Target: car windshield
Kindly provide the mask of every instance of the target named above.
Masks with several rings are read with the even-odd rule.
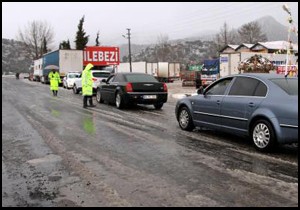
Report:
[[[297,95],[298,97],[298,79],[296,78],[277,78],[275,79],[270,79],[270,81],[271,81],[278,86],[288,94],[291,95]]]
[[[155,77],[154,77],[150,75],[144,74],[146,75],[142,74],[131,74],[133,75],[128,74],[130,75],[125,75],[126,81],[129,82],[158,82]]]
[[[102,78],[106,78],[110,76],[110,73],[108,72],[93,72],[92,75],[93,73],[93,77]]]
[[[69,78],[78,78],[80,74],[69,74]]]

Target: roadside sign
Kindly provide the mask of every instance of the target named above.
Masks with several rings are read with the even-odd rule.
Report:
[[[95,66],[102,66],[115,65],[119,65],[120,61],[120,56],[119,47],[111,47],[93,46],[88,46],[90,47],[86,47],[83,52],[83,65],[85,66],[89,63],[93,64]]]
[[[189,70],[194,71],[198,71],[202,70],[203,65],[190,65],[189,68]]]

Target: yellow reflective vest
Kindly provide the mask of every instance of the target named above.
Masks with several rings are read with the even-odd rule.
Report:
[[[85,96],[92,96],[93,94],[93,87],[92,74],[91,69],[93,66],[93,65],[89,63],[85,68],[82,74],[82,95]]]
[[[50,90],[58,90],[59,84],[60,82],[61,84],[61,81],[60,76],[58,72],[54,72],[54,73],[51,71],[48,76],[48,78],[50,81]]]

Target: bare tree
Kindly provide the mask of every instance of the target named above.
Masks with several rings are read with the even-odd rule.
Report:
[[[168,35],[164,35],[160,34],[157,39],[157,43],[155,49],[156,58],[157,62],[162,61],[167,61],[168,57],[170,57],[171,50],[170,49],[169,39]]]
[[[241,41],[244,43],[248,43],[253,44],[259,42],[263,42],[267,41],[267,37],[266,34],[263,33],[259,24],[257,21],[253,21],[243,25],[239,28],[238,32],[240,36]]]
[[[19,29],[18,36],[17,34],[17,39],[22,42],[23,42],[25,47],[28,51],[31,59],[37,59],[41,57],[43,53],[43,49],[45,49],[45,43],[49,45],[53,42],[54,33],[52,28],[45,20],[44,22],[40,21],[31,21],[33,22],[29,22],[27,26],[25,27],[23,31]]]
[[[239,44],[239,38],[237,32],[233,29],[230,30],[228,25],[225,21],[223,25],[220,30],[220,31],[214,38],[215,46],[217,51],[219,51],[224,47],[229,44]]]

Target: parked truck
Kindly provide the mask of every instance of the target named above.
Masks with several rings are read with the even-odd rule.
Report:
[[[219,59],[208,59],[204,60],[204,65],[201,71],[201,80],[200,85],[204,87],[205,87],[209,85],[219,78],[220,70]],[[196,85],[198,83],[200,83],[196,81]]]
[[[40,82],[42,74],[42,68],[43,60],[41,57],[40,59],[34,60],[33,71],[33,81],[35,81]]]
[[[172,82],[175,80],[180,78],[180,63],[168,62],[158,62],[158,65],[156,78],[161,82]]]
[[[49,83],[48,77],[48,73],[52,70],[47,68],[47,66],[53,65],[58,67],[61,80],[63,80],[63,77],[69,72],[81,72],[83,69],[83,51],[81,50],[71,50],[61,49],[43,55],[42,59],[42,67],[41,82],[44,83]]]
[[[131,71],[134,72],[146,73],[152,75],[162,82],[172,82],[176,79],[180,79],[180,63],[159,62],[158,63],[138,62],[132,62],[131,65]],[[120,63],[116,71],[119,72],[130,72],[130,63]]]
[[[184,70],[180,72],[180,77],[182,81],[182,86],[196,86],[196,88],[200,88],[201,86],[205,88],[217,79],[219,78],[219,59],[208,59],[203,61],[205,62],[201,65],[195,65],[189,66],[189,70]]]
[[[199,80],[201,83],[201,71],[199,70],[182,70],[180,73],[180,77],[182,81],[182,86],[196,86],[196,88],[200,88],[199,87],[201,84],[200,85]],[[196,81],[198,82],[196,85]]]

